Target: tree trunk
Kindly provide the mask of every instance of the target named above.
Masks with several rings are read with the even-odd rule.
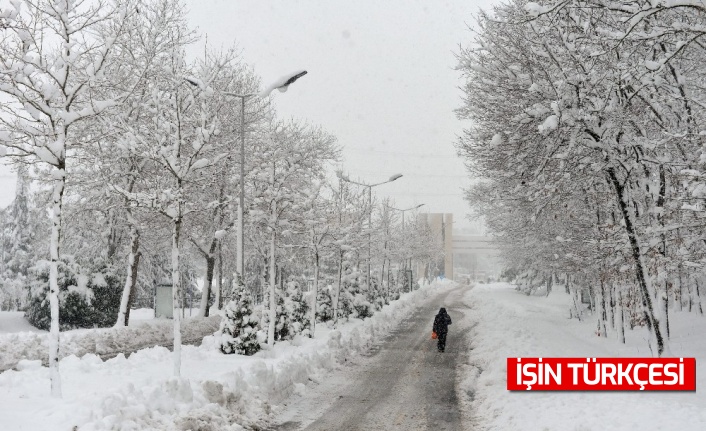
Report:
[[[669,313],[669,283],[665,281],[665,290],[663,298],[663,307],[664,317],[665,333],[668,340],[670,337]]]
[[[218,247],[218,264],[217,268],[216,289],[216,300],[215,300],[218,310],[222,310],[223,295],[222,286],[223,278],[223,273],[222,250],[222,244],[219,240]]]
[[[339,251],[338,270],[338,280],[335,292],[334,291],[333,308],[333,320],[334,328],[337,324],[338,314],[339,301],[341,290],[342,277],[343,255],[343,251]]]
[[[265,303],[265,296],[266,289],[269,289],[267,278],[267,266],[269,265],[265,259],[263,259],[263,263],[259,266],[260,276],[260,287],[261,303],[262,311],[261,316],[260,327],[264,329],[269,318],[269,304]],[[268,330],[269,332],[269,325]]]
[[[611,281],[609,289],[610,295],[610,306],[611,314],[610,312],[611,328],[615,330],[615,304],[616,306],[615,299],[615,288],[613,283]]]
[[[208,317],[210,312],[209,307],[209,302],[213,284],[214,270],[216,261],[215,252],[219,242],[215,237],[212,241],[207,254],[203,253],[206,263],[206,272],[204,282],[204,286],[202,290],[202,296],[198,316],[203,317]]]
[[[549,277],[546,284],[546,296],[549,296],[550,292],[551,294],[553,284],[553,280],[554,274],[552,273],[550,273]]]
[[[387,276],[387,281],[388,297],[390,298],[392,297],[391,293],[392,289],[391,280],[390,281],[391,275],[390,265],[391,267],[391,260],[388,265]]]
[[[589,300],[589,306],[590,314],[593,315],[595,314],[595,290],[593,285],[591,281],[589,280],[588,279]]]
[[[206,256],[206,272],[205,277],[204,286],[202,291],[201,302],[199,309],[199,317],[209,317],[209,307],[208,305],[211,293],[212,288],[215,264],[216,258],[212,255],[208,255],[210,256]]]
[[[578,304],[577,297],[579,294],[579,292],[577,288],[572,296],[577,319],[580,321],[582,320],[581,315],[582,314]]]
[[[128,326],[129,322],[131,308],[134,303],[136,293],[137,277],[139,265],[139,262],[141,258],[141,252],[138,252],[135,257],[135,261],[134,266],[132,269],[133,270],[130,290],[127,307],[125,315],[125,326]]]
[[[683,312],[683,286],[681,272],[681,264],[678,268],[678,282],[679,284],[678,293],[679,299],[678,297],[679,310]]]
[[[127,261],[127,274],[125,284],[123,290],[118,317],[114,327],[123,327],[128,326],[130,309],[134,298],[134,292],[136,288],[136,282],[139,263],[140,258],[139,245],[140,232],[135,225],[131,223],[130,228],[130,250]]]
[[[623,305],[623,292],[618,291],[618,301],[620,304],[620,340],[624,345],[625,343],[625,305]]]
[[[694,279],[695,283],[696,300],[698,307],[699,313],[702,314],[703,314],[703,310],[701,302],[699,285],[698,280]]]
[[[179,248],[180,232],[182,220],[179,215],[177,219],[173,219],[172,248],[172,285],[173,303],[176,305],[180,303],[180,280],[179,261],[180,255]],[[180,377],[181,357],[181,334],[180,330],[181,318],[179,312],[173,312],[173,347],[174,373],[175,377]],[[179,214],[181,212],[179,207]]]
[[[637,279],[648,324],[648,328],[654,338],[657,350],[657,355],[661,357],[666,347],[657,321],[654,312],[648,284],[648,280],[642,259],[642,254],[637,235],[632,223],[626,203],[624,186],[620,184],[613,167],[607,170],[611,182],[615,189],[617,197],[618,204],[622,214],[632,253],[632,256],[635,263],[635,273]]]
[[[275,263],[276,241],[276,232],[273,225],[270,240],[270,268],[269,273],[270,283],[270,294],[268,336],[268,343],[271,348],[274,344],[276,312],[276,272]]]
[[[50,314],[51,318],[49,340],[49,366],[51,386],[51,393],[52,397],[60,398],[62,395],[59,362],[60,331],[59,324],[59,297],[58,274],[58,265],[60,253],[60,242],[62,218],[62,210],[63,196],[66,182],[65,175],[61,175],[60,178],[54,180],[52,199],[53,204],[52,213],[52,224],[50,257],[51,261],[50,266]],[[62,160],[57,168],[63,173],[65,167]]]
[[[381,273],[380,282],[380,291],[383,295],[384,299],[384,303],[387,303],[387,296],[386,292],[384,276],[385,272],[385,262],[386,260],[383,256],[382,263]],[[385,247],[386,249],[386,245],[385,243]]]
[[[232,276],[228,276],[225,278],[225,282],[223,287],[224,291],[222,294],[222,300],[227,298],[229,300],[233,297],[232,293],[231,293],[233,289],[233,282],[234,278]]]
[[[317,305],[318,285],[319,279],[319,257],[318,253],[315,253],[314,283],[313,289],[310,326],[310,338],[314,338],[315,334],[316,317]]]
[[[607,320],[607,315],[606,298],[605,300],[606,294],[604,282],[601,278],[600,282],[601,308],[601,318],[605,323]]]

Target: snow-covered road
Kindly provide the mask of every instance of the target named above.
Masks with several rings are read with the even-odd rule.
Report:
[[[456,370],[459,362],[464,362],[468,351],[465,335],[468,331],[467,307],[460,301],[469,286],[462,286],[457,288],[440,292],[429,300],[390,334],[372,347],[368,354],[355,360],[355,365],[337,372],[320,384],[293,398],[288,405],[272,421],[271,430],[348,430],[425,430],[462,430],[462,410],[458,405],[456,393]],[[441,306],[446,307],[454,322],[450,328],[445,354],[437,352],[436,342],[430,339],[433,317]]]

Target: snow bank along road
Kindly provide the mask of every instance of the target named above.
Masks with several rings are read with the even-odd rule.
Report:
[[[97,354],[103,360],[112,358],[121,353],[126,355],[145,348],[162,345],[172,350],[173,334],[173,320],[156,319],[142,322],[134,326],[118,328],[80,329],[61,333],[60,359],[72,355],[79,357],[89,353]],[[0,372],[15,368],[21,360],[41,360],[45,367],[48,363],[48,333],[21,332],[17,333],[0,334]],[[211,334],[218,329],[221,317],[216,315],[206,318],[190,318],[182,321],[182,344],[198,344],[206,336]]]
[[[444,290],[431,298],[381,342],[373,346],[368,354],[357,359],[355,366],[337,372],[318,386],[292,400],[272,421],[271,430],[457,430],[462,429],[462,413],[457,400],[455,383],[457,366],[467,356],[468,308],[460,301],[469,286],[461,286],[452,290]],[[431,339],[431,330],[434,316],[442,306],[446,307],[452,319],[445,353],[439,353],[436,348],[436,341]]]

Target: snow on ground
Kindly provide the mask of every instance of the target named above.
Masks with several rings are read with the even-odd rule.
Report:
[[[71,355],[82,356],[88,353],[95,353],[101,355],[109,355],[122,351],[131,351],[148,346],[170,344],[173,338],[172,319],[154,319],[154,311],[150,309],[131,310],[129,328],[79,329],[61,332],[60,359]],[[5,330],[0,335],[0,371],[12,368],[21,360],[40,360],[48,364],[48,331],[38,330],[27,323],[22,312],[0,312],[0,322],[9,321],[8,328],[20,328],[20,332]],[[212,316],[208,318],[186,318],[182,323],[182,339],[186,342],[201,339],[204,335],[214,332],[220,324],[220,316]],[[21,329],[26,326],[28,330]]]
[[[471,318],[475,326],[469,335],[471,340],[470,364],[462,371],[461,390],[474,423],[481,429],[504,430],[558,430],[562,431],[635,430],[706,430],[706,336],[706,317],[694,313],[676,312],[670,315],[672,355],[676,357],[696,357],[696,392],[542,392],[528,391],[510,392],[506,390],[506,357],[652,357],[647,345],[647,332],[643,329],[631,331],[626,328],[626,344],[620,344],[615,330],[606,338],[596,337],[597,316],[590,316],[582,322],[569,318],[569,295],[556,288],[548,297],[526,296],[504,282],[487,285],[478,285],[467,293],[464,300],[472,309]]]
[[[0,334],[8,333],[27,332],[46,332],[32,326],[24,317],[24,312],[20,311],[0,311]]]
[[[438,283],[404,295],[367,320],[354,319],[334,329],[318,324],[315,339],[297,338],[291,342],[278,342],[272,350],[262,351],[252,357],[220,354],[214,336],[206,337],[200,347],[184,346],[182,353],[182,378],[172,378],[173,354],[163,347],[145,349],[128,356],[120,355],[104,362],[94,355],[66,356],[60,363],[63,393],[63,399],[50,399],[48,369],[37,362],[25,361],[18,369],[0,373],[0,423],[3,429],[22,430],[72,430],[75,425],[82,430],[241,430],[241,424],[249,426],[262,420],[272,411],[272,407],[293,393],[305,391],[307,382],[323,378],[326,373],[363,351],[392,329],[430,294],[431,290],[455,285],[451,283]]]
[[[143,308],[139,309],[132,309],[130,312],[130,316],[129,325],[131,326],[135,325],[138,321],[149,320],[154,319],[154,313],[155,313],[154,309],[148,308]]]
[[[31,325],[24,317],[24,311],[0,311],[0,335],[10,333],[28,332],[41,333],[49,333],[47,331],[39,329]],[[142,323],[142,321],[154,319],[154,310],[149,308],[143,308],[139,309],[132,309],[130,312],[130,326],[133,326]]]

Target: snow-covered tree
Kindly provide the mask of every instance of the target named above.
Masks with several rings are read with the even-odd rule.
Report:
[[[704,58],[704,48],[697,42],[704,17],[703,5],[657,4],[646,2],[587,2],[571,1],[530,3],[518,1],[495,8],[496,17],[481,13],[475,44],[461,51],[459,68],[465,73],[465,102],[458,115],[475,121],[473,128],[467,130],[458,147],[472,172],[482,180],[468,194],[502,243],[505,257],[549,288],[560,268],[572,273],[567,279],[581,283],[598,296],[602,321],[608,320],[607,308],[615,305],[614,287],[605,282],[618,279],[640,299],[635,302],[651,335],[650,345],[658,356],[668,352],[668,307],[653,298],[677,296],[670,287],[684,274],[686,255],[699,252],[682,247],[687,219],[692,223],[698,218],[698,207],[681,205],[685,198],[679,176],[694,174],[703,143],[694,126],[704,117],[699,86],[703,79],[696,70]]]
[[[307,300],[298,282],[294,281],[290,281],[286,283],[286,296],[285,305],[288,316],[290,331],[290,338],[298,334],[309,335],[312,328],[310,320],[311,313],[309,312],[310,308]],[[308,292],[311,294],[314,292]]]
[[[118,191],[139,206],[158,212],[170,220],[172,233],[172,279],[174,304],[179,303],[180,269],[180,255],[182,247],[182,226],[187,215],[208,209],[210,204],[188,194],[188,187],[203,180],[203,171],[218,165],[227,154],[212,145],[211,139],[220,133],[218,110],[224,101],[217,103],[217,95],[209,84],[221,70],[222,64],[216,60],[208,66],[197,70],[198,74],[187,81],[184,77],[192,76],[190,68],[186,64],[182,53],[175,52],[169,63],[164,64],[164,73],[151,90],[151,96],[147,103],[151,114],[146,124],[131,128],[127,125],[126,140],[131,143],[139,154],[158,167],[158,174],[146,179],[150,192],[132,192],[122,189]],[[180,358],[181,336],[179,315],[174,315],[174,374],[180,375],[181,362]]]
[[[250,291],[241,283],[236,284],[232,295],[233,299],[227,304],[224,310],[224,317],[221,323],[220,331],[221,335],[221,341],[220,350],[224,353],[229,354],[233,353],[242,354],[250,356],[256,353],[260,350],[260,345],[257,339],[257,332],[259,329],[259,318],[255,315]]]
[[[284,233],[289,231],[291,223],[300,217],[298,212],[303,201],[302,194],[316,181],[320,181],[324,178],[326,164],[336,159],[337,153],[333,138],[321,130],[292,122],[274,126],[269,137],[260,143],[261,164],[253,178],[255,195],[253,209],[249,212],[252,218],[269,233],[269,255],[268,253],[270,298],[269,309],[268,345],[275,342],[275,315],[277,306],[273,292],[275,288],[277,249],[279,237]]]
[[[2,218],[3,222],[0,222],[2,255],[0,259],[0,309],[17,310],[25,305],[27,293],[25,287],[27,282],[28,268],[33,264],[36,251],[32,249],[32,243],[37,234],[33,229],[39,227],[31,221],[29,179],[27,166],[23,164],[17,164],[17,179],[15,197],[12,203],[7,209],[7,216]]]
[[[95,88],[101,85],[103,69],[113,52],[113,43],[121,34],[126,17],[135,10],[132,2],[44,0],[36,2],[11,2],[5,25],[0,30],[0,90],[10,101],[2,105],[0,117],[0,142],[11,149],[10,156],[28,158],[46,163],[52,170],[47,174],[53,182],[52,211],[50,298],[52,317],[49,359],[52,396],[61,396],[58,356],[59,342],[58,265],[60,254],[63,197],[67,178],[67,162],[73,149],[92,141],[83,132],[82,123],[114,105],[117,100],[93,98]]]

